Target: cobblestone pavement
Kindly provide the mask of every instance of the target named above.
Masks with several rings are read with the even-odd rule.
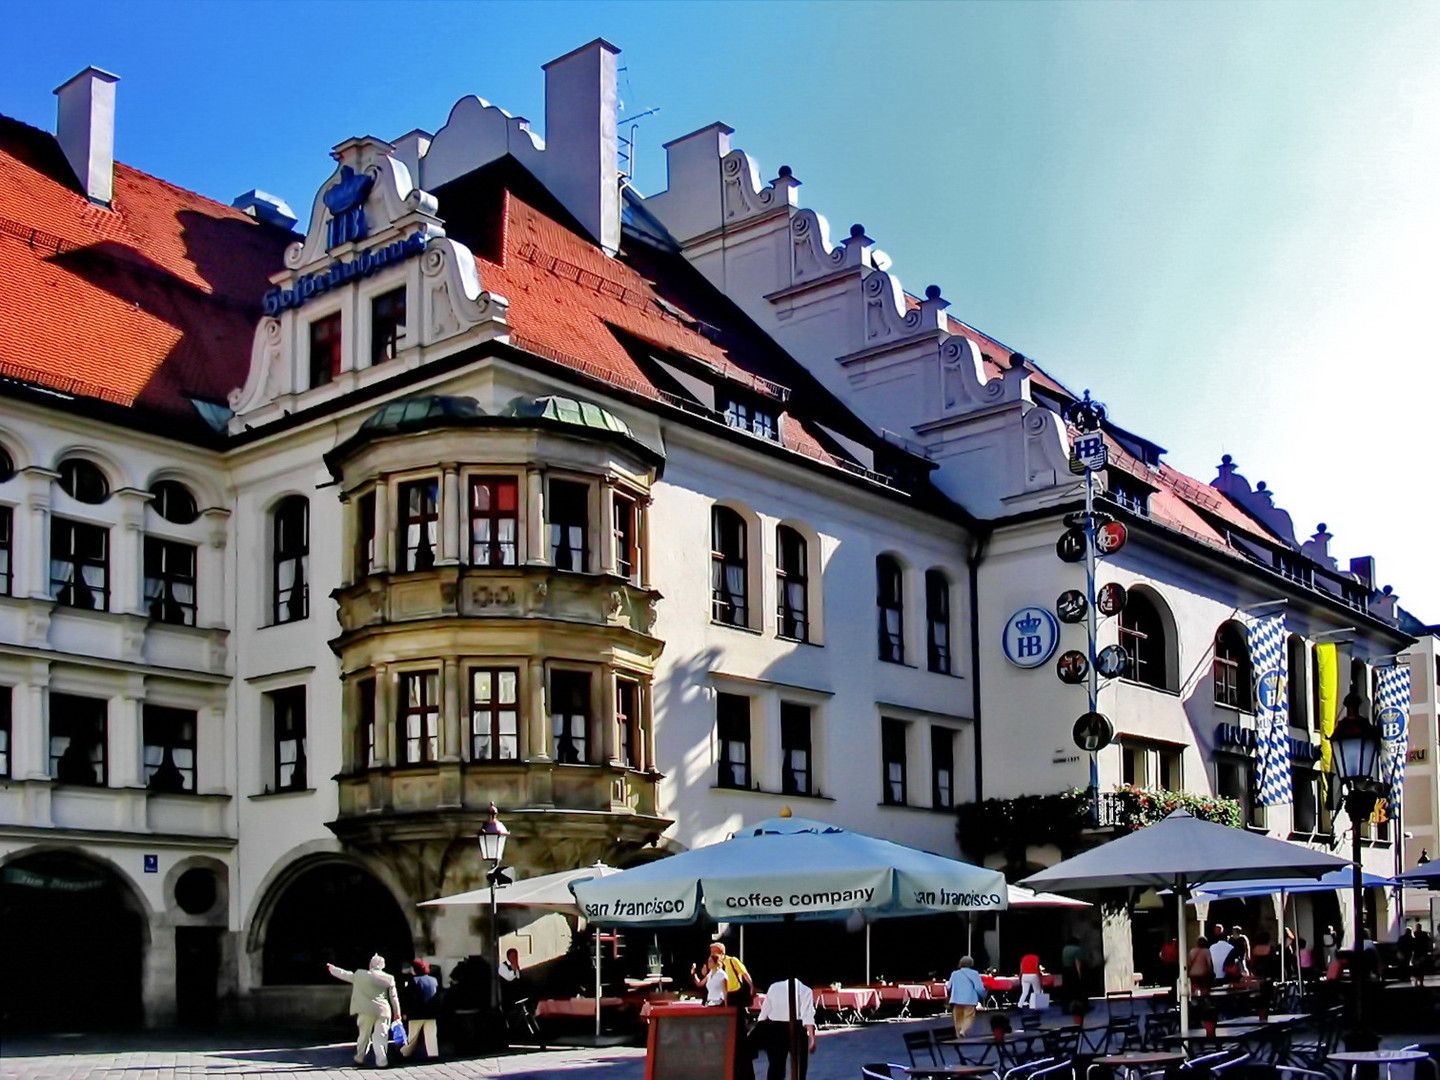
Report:
[[[304,1045],[287,1044],[287,1034],[245,1031],[228,1036],[141,1032],[104,1040],[97,1036],[6,1039],[0,1050],[0,1080],[204,1080],[243,1076],[296,1076],[308,1080],[359,1080],[377,1070],[352,1065],[353,1043],[315,1042]],[[568,1048],[439,1061],[391,1064],[397,1080],[470,1080],[486,1077],[505,1077],[517,1080],[643,1080],[644,1048],[623,1046],[596,1049]],[[818,1053],[810,1060],[809,1080],[858,1080],[862,1063],[905,1060],[901,1032],[946,1022],[942,1016],[821,1031]],[[1382,1045],[1393,1047],[1434,1040],[1436,1036],[1387,1036]],[[1413,1069],[1395,1066],[1391,1080],[1413,1080]],[[765,1061],[762,1054],[756,1073],[763,1079]]]

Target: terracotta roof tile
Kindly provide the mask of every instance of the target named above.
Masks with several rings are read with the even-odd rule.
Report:
[[[0,116],[0,372],[85,396],[199,422],[188,396],[220,400],[245,379],[258,302],[293,235],[257,223],[238,211],[117,162],[112,208],[97,207],[81,194],[53,135]]]

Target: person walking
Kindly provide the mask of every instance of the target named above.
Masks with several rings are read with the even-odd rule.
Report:
[[[1213,978],[1216,983],[1223,981],[1226,974],[1226,963],[1234,947],[1228,939],[1223,925],[1215,924],[1210,940],[1210,946]]]
[[[723,943],[715,942],[710,945],[710,955],[716,958],[726,977],[726,1004],[745,1010],[749,1008],[754,996],[754,988],[753,981],[744,963],[736,957],[729,956]]]
[[[375,1065],[380,1068],[387,1067],[387,1047],[392,1019],[401,1012],[394,976],[384,972],[385,959],[377,954],[371,957],[367,970],[352,971],[327,963],[326,968],[333,977],[352,985],[350,1012],[356,1017],[357,1029],[355,1064],[362,1065],[365,1061],[367,1046],[373,1049]]]
[[[1204,993],[1208,992],[1215,982],[1211,943],[1202,935],[1191,949],[1187,958],[1187,974],[1191,987],[1195,992]]]
[[[439,1005],[439,992],[438,981],[431,973],[427,962],[419,958],[412,960],[413,977],[401,983],[400,998],[407,1031],[407,1038],[399,1053],[407,1059],[412,1056],[423,1033],[426,1057],[433,1059],[439,1057],[438,1025]]]
[[[1020,979],[1020,993],[1017,1003],[1017,1008],[1040,1007],[1034,1003],[1036,996],[1043,996],[1043,977],[1044,969],[1037,954],[1028,953],[1021,957],[1019,969]]]
[[[956,969],[949,978],[947,1000],[951,1007],[954,1029],[957,1037],[964,1037],[972,1026],[979,1006],[984,999],[986,992],[981,975],[975,970],[973,957],[967,955],[960,958]]]
[[[754,1037],[756,1047],[765,1049],[767,1057],[766,1080],[785,1080],[791,1041],[790,989],[793,984],[796,1007],[795,1019],[803,1029],[803,1035],[795,1039],[796,1069],[799,1080],[806,1080],[809,1056],[815,1052],[817,1045],[814,994],[810,987],[794,979],[776,981],[769,986],[759,1011]]]
[[[703,970],[693,964],[691,970],[691,975],[696,987],[704,991],[704,1005],[709,1006],[722,1006],[726,1004],[726,974],[722,966],[718,955],[713,952],[706,959]]]

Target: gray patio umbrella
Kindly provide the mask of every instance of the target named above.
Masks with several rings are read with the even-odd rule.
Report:
[[[1433,887],[1440,888],[1440,860],[1433,860],[1396,875],[1394,880],[1401,883],[1420,882],[1428,883]]]
[[[1197,819],[1185,811],[1175,811],[1163,820],[1061,862],[1022,880],[1021,885],[1062,892],[1131,887],[1171,888],[1182,899],[1200,884],[1260,878],[1317,878],[1330,871],[1351,865],[1344,860],[1291,843]],[[1189,990],[1184,902],[1177,903],[1179,956],[1178,993],[1182,1030],[1189,1027]]]

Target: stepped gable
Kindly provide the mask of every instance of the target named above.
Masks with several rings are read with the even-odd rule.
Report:
[[[572,369],[657,400],[666,393],[634,355],[633,339],[664,353],[680,354],[703,362],[723,381],[763,392],[768,380],[792,390],[790,405],[774,401],[784,447],[829,464],[838,459],[812,424],[817,420],[868,444],[879,441],[857,419],[680,258],[628,237],[619,258],[608,257],[520,164],[508,159],[478,170],[435,191],[448,232],[476,252],[477,269],[486,290],[506,298],[513,342]]]
[[[0,117],[0,375],[151,413],[192,425],[176,434],[207,431],[188,397],[219,401],[245,378],[259,302],[293,234],[256,222],[243,213],[116,162],[112,209],[94,205],[84,196],[53,135],[9,118]]]

